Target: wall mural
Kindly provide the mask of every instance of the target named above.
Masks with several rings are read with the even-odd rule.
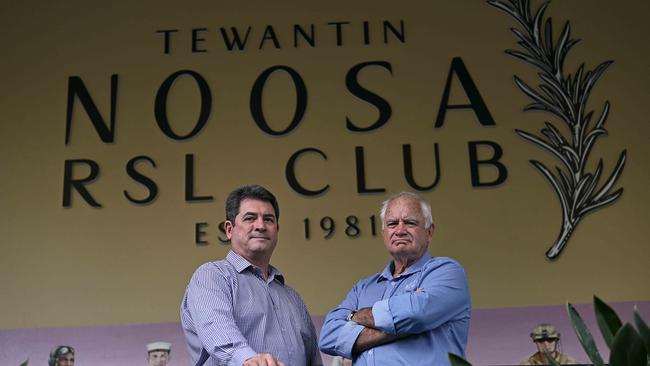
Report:
[[[574,75],[564,73],[563,66],[567,54],[580,40],[570,38],[570,23],[567,21],[557,41],[553,38],[552,19],[543,17],[550,1],[543,2],[532,17],[529,0],[511,0],[507,3],[495,0],[488,0],[490,5],[508,14],[520,24],[522,29],[510,28],[524,51],[506,49],[506,53],[535,67],[542,83],[535,89],[515,75],[514,79],[517,87],[533,101],[524,107],[524,111],[541,111],[549,113],[560,120],[568,134],[563,134],[560,127],[546,121],[539,136],[522,130],[515,130],[518,135],[553,155],[560,163],[551,168],[536,160],[529,160],[550,183],[559,199],[562,211],[562,226],[556,241],[546,252],[546,257],[552,261],[559,257],[581,219],[587,214],[615,202],[623,194],[623,187],[611,192],[624,168],[626,157],[626,149],[621,152],[616,166],[603,185],[597,188],[603,172],[603,159],[599,158],[595,171],[590,171],[587,165],[596,139],[608,133],[604,126],[611,106],[607,100],[595,124],[591,124],[595,112],[587,110],[588,99],[596,83],[614,61],[601,62],[594,70],[586,70],[583,62]]]

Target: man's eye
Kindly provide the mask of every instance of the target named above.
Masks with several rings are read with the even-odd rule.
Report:
[[[268,217],[264,219],[266,223],[267,222],[269,223],[273,223],[275,222],[274,218],[270,217]]]
[[[396,226],[398,224],[395,222],[390,221],[392,222],[387,222],[386,226],[390,228],[392,228]]]

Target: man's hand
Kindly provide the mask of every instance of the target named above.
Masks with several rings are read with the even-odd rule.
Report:
[[[266,353],[262,353],[264,354],[259,354],[246,360],[242,366],[285,366],[283,362],[278,361],[273,355]]]
[[[353,346],[353,355],[356,356],[362,352],[369,349],[384,344],[389,343],[407,336],[410,334],[396,335],[392,335],[384,333],[380,330],[376,329],[371,307],[359,309],[350,320],[365,327],[358,336]],[[416,290],[421,292],[421,289]]]
[[[355,313],[351,319],[353,321],[368,328],[375,328],[374,318],[372,312],[371,306],[366,308],[361,308]]]

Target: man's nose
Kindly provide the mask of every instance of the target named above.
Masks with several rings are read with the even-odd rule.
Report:
[[[266,229],[265,223],[263,218],[259,218],[254,221],[254,229],[258,231],[265,231]]]
[[[403,222],[405,221],[400,220],[397,224],[395,228],[395,233],[399,235],[403,235],[407,233],[406,226],[407,225]]]

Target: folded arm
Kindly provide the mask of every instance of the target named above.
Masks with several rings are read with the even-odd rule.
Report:
[[[320,348],[323,353],[351,358],[368,349],[395,341],[410,335],[422,333],[436,328],[450,321],[469,317],[470,301],[465,272],[457,262],[449,259],[441,259],[423,268],[422,279],[418,284],[417,290],[400,294],[384,300],[377,301],[372,307],[359,309],[359,298],[363,290],[363,280],[356,284],[348,294],[342,303],[328,314],[321,331]],[[356,311],[350,322],[346,318],[354,311]]]
[[[359,294],[362,290],[362,282],[358,282],[348,294],[342,303],[328,314],[322,327],[319,345],[322,352],[332,355],[338,355],[350,359],[364,351],[382,344],[389,343],[404,336],[399,336],[387,334],[375,328],[372,313],[372,308],[366,308],[358,309],[359,299]],[[348,317],[352,312],[356,312],[349,322]]]
[[[433,262],[423,268],[422,279],[416,291],[407,292],[375,303],[372,308],[372,315],[375,328],[389,334],[398,335],[418,334],[434,329],[450,321],[460,319],[466,316],[469,317],[470,301],[465,272],[458,263],[449,259],[445,259],[440,262]]]

